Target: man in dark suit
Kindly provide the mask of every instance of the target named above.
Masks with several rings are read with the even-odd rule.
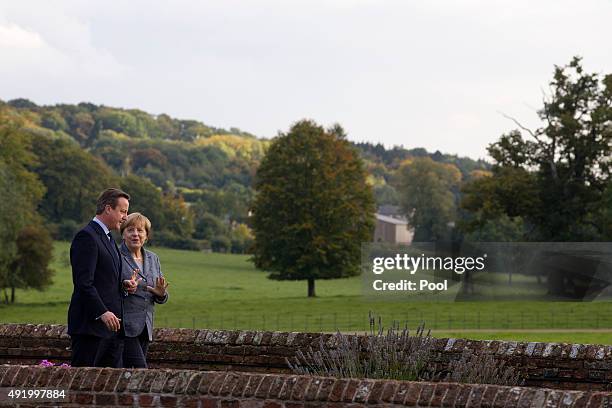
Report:
[[[121,280],[121,261],[118,248],[110,233],[111,230],[117,230],[127,217],[130,195],[118,189],[107,189],[98,197],[95,216],[73,239],[70,251],[70,256],[74,288],[68,312],[68,333],[71,337],[72,351],[72,366],[122,367],[123,329],[121,322],[123,311],[123,299],[124,293]]]

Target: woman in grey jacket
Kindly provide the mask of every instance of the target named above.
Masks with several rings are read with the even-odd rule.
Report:
[[[143,247],[150,235],[151,229],[151,224],[148,218],[137,212],[129,215],[120,229],[123,240],[120,250],[122,261],[122,279],[135,281],[139,284],[134,289],[129,291],[124,299],[123,322],[125,337],[123,357],[123,366],[127,368],[147,368],[146,355],[149,343],[152,339],[154,316],[154,304],[164,304],[168,299],[167,284],[162,273],[158,256]]]

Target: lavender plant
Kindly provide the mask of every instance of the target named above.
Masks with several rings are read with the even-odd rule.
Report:
[[[401,331],[398,322],[393,322],[390,328],[385,333],[381,318],[369,313],[370,331],[362,337],[345,335],[339,332],[326,344],[321,337],[317,351],[310,347],[307,352],[298,351],[296,355],[292,360],[286,359],[289,366],[296,374],[306,374],[320,376],[331,376],[341,378],[381,378],[403,380],[417,380],[430,378],[428,367],[434,343],[429,330],[425,335],[425,328],[423,323],[416,329],[416,333],[412,335],[406,326]]]
[[[455,382],[485,384],[508,385],[513,386],[518,385],[522,385],[523,381],[520,372],[513,367],[507,366],[505,361],[499,361],[489,354],[477,355],[464,350],[460,359],[450,362],[448,370],[449,371],[444,380],[451,382]]]
[[[399,323],[394,321],[389,329],[385,333],[381,317],[376,317],[370,312],[369,316],[370,330],[364,336],[348,335],[338,332],[326,343],[321,336],[317,350],[310,347],[306,352],[298,351],[295,357],[286,360],[293,372],[300,375],[330,376],[340,378],[364,378],[406,380],[422,380],[504,385],[521,385],[523,381],[519,371],[502,361],[498,361],[490,354],[480,355],[474,354],[467,350],[463,352],[460,359],[451,361],[445,371],[436,373],[433,352],[434,341],[429,330],[425,334],[425,324],[419,325],[414,335],[405,326],[401,331]]]

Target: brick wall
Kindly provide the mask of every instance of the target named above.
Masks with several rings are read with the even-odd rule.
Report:
[[[199,370],[220,370],[277,373],[289,373],[284,358],[294,356],[296,350],[318,345],[321,335],[325,341],[333,341],[333,336],[328,334],[239,331],[227,331],[176,329],[155,329],[156,341],[151,345],[148,360],[152,368],[175,368]],[[450,360],[458,358],[464,349],[477,353],[490,353],[516,367],[520,368],[526,377],[525,385],[560,389],[612,391],[612,346],[569,344],[510,342],[496,341],[472,341],[461,339],[439,339],[436,343],[436,360],[438,368],[443,370]],[[59,362],[69,360],[69,338],[65,332],[65,325],[22,325],[0,325],[0,364],[35,364],[44,358]]]
[[[137,370],[98,368],[72,368],[2,365],[0,369],[0,406],[34,406],[34,401],[20,400],[21,405],[6,397],[7,389],[50,388],[66,390],[65,399],[57,399],[52,402],[66,406],[98,405],[103,406],[140,406],[230,408],[305,408],[350,406],[354,408],[369,406],[472,407],[609,407],[612,402],[612,392],[553,390],[539,388],[396,381],[386,380],[340,379],[279,374],[158,369],[154,370]]]

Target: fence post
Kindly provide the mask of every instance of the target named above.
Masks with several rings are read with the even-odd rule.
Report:
[[[554,312],[555,311],[551,310],[551,328],[554,328]]]

